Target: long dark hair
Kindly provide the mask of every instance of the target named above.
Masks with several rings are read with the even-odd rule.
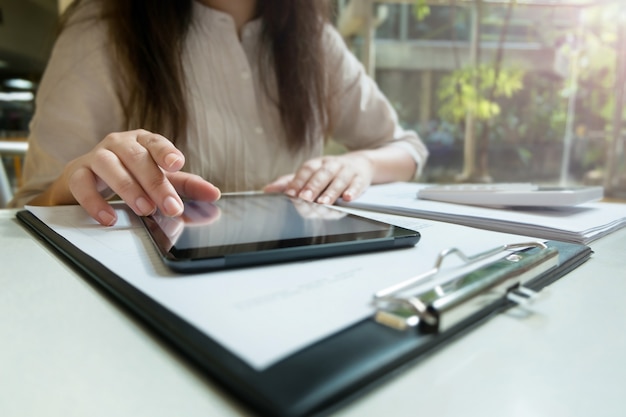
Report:
[[[184,41],[191,21],[192,0],[101,0],[99,17],[105,20],[109,30],[110,41],[124,81],[129,88],[129,95],[124,105],[129,127],[140,127],[164,134],[173,140],[185,134],[189,115],[185,104],[185,82],[181,59]],[[322,39],[324,25],[329,19],[329,0],[258,0],[258,14],[262,19],[262,48],[259,57],[265,81],[270,75],[268,64],[273,67],[277,90],[277,100],[289,150],[296,150],[311,145],[320,134],[327,135],[331,122],[328,112],[327,87]],[[79,5],[88,0],[76,0],[63,16],[62,29]]]

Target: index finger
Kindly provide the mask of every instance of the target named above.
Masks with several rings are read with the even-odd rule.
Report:
[[[176,148],[172,142],[163,136],[146,131],[138,131],[137,138],[138,143],[148,150],[154,161],[163,169],[170,172],[175,172],[180,170],[183,166],[185,162],[185,158],[182,152]]]

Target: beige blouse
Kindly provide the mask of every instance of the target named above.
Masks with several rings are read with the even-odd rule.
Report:
[[[260,20],[253,21],[244,26],[240,40],[232,16],[193,2],[193,23],[187,36],[183,60],[188,89],[187,96],[190,119],[186,138],[177,140],[177,145],[186,157],[185,170],[200,175],[224,191],[257,190],[282,175],[294,172],[305,160],[323,155],[323,138],[311,149],[302,151],[295,155],[287,149],[277,106],[269,99],[261,81],[256,55],[260,34]],[[67,162],[88,152],[109,133],[128,129],[123,113],[120,89],[115,64],[110,55],[104,23],[90,21],[71,24],[58,39],[37,93],[35,113],[30,125],[29,150],[25,160],[24,182],[10,206],[19,207],[46,189],[59,175]],[[419,174],[427,158],[427,150],[415,133],[399,127],[396,114],[375,83],[366,75],[362,66],[346,47],[339,34],[329,24],[324,36],[329,74],[334,78],[330,85],[337,85],[335,106],[331,110],[334,123],[333,138],[351,150],[375,148],[388,145],[403,147],[417,162]]]

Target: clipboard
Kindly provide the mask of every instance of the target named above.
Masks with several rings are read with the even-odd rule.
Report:
[[[260,415],[295,417],[327,414],[384,381],[400,369],[414,364],[499,313],[519,303],[582,264],[591,256],[591,249],[584,245],[550,241],[545,244],[524,242],[476,255],[466,255],[452,248],[443,251],[432,269],[391,288],[382,289],[372,296],[378,310],[372,316],[305,348],[261,371],[256,370],[206,335],[106,268],[54,231],[30,212],[20,211],[17,216],[24,226],[49,245],[87,279],[103,287],[132,312],[209,376],[219,383],[232,395]],[[426,275],[435,273],[447,256],[459,256],[470,264],[500,251],[512,249],[516,251],[455,280],[452,285],[466,290],[461,303],[444,297],[460,294],[451,287],[432,289],[441,292],[430,299],[427,294],[411,294],[411,280],[418,282]],[[393,326],[376,317],[380,312],[401,317],[406,326]],[[398,309],[405,306],[403,299],[420,299],[422,305],[414,303],[414,308]],[[521,268],[509,265],[523,262]]]

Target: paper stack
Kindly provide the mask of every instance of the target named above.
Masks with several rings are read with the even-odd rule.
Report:
[[[626,226],[626,204],[598,202],[583,204],[571,207],[495,208],[465,205],[417,199],[417,192],[429,184],[407,183],[393,183],[370,187],[361,197],[350,203],[340,200],[337,204],[347,207],[372,210],[464,225],[489,230],[526,235],[544,239],[587,244],[618,229]]]

